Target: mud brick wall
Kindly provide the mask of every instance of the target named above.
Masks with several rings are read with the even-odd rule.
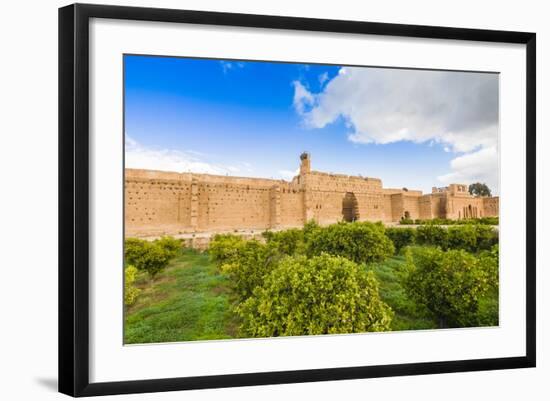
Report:
[[[179,173],[131,169],[125,169],[125,236],[149,236],[204,233],[228,232],[299,227],[311,219],[323,225],[330,224],[345,220],[397,222],[407,213],[411,219],[427,219],[437,217],[459,218],[497,216],[499,209],[499,198],[477,198],[470,196],[463,184],[454,184],[427,195],[415,190],[383,188],[381,179],[310,171],[310,156],[302,160],[301,173],[291,181],[188,173]],[[196,243],[206,242],[197,238]]]
[[[487,217],[490,216],[498,216],[499,214],[499,197],[491,197],[487,198],[483,198],[483,216]]]

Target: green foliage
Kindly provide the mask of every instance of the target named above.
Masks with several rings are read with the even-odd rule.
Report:
[[[289,230],[277,231],[278,232],[268,231],[264,232],[263,235],[267,242],[276,247],[282,254],[289,255],[293,255],[297,253],[302,254],[304,251],[305,244],[304,235],[304,231],[299,229],[287,229]]]
[[[409,297],[419,304],[425,305],[439,322],[440,327],[469,327],[481,324],[479,314],[479,304],[498,280],[494,275],[498,268],[498,260],[489,254],[479,258],[462,250],[443,251],[437,248],[417,247],[408,249],[407,256],[407,265],[409,273],[404,283],[405,288]]]
[[[212,261],[213,261],[220,265],[228,262],[237,256],[240,248],[247,242],[240,236],[229,234],[216,234],[209,243],[208,253]]]
[[[309,259],[304,256],[286,257],[278,265],[265,279],[262,285],[256,288],[252,297],[239,306],[238,311],[243,321],[241,329],[246,336],[258,337],[346,333],[389,330],[393,314],[391,310],[379,297],[378,284],[373,272],[367,272],[363,267],[344,258],[323,254]]]
[[[131,264],[135,265],[135,261],[139,259],[144,254],[147,241],[136,238],[126,238],[124,244],[124,251],[125,261],[127,264]]]
[[[166,250],[162,245],[157,242],[151,242],[134,238],[130,238],[125,240],[125,258],[126,264],[130,264],[135,266],[139,270],[145,271],[153,278],[169,264],[172,253]]]
[[[396,227],[392,228],[386,228],[385,233],[390,238],[394,245],[396,254],[398,254],[404,247],[409,246],[415,244],[416,238],[416,230],[413,228],[399,228]]]
[[[165,251],[170,259],[174,258],[179,255],[180,251],[181,251],[182,247],[181,241],[170,236],[164,236],[159,239],[154,241],[157,244]]]
[[[479,224],[466,224],[455,226],[444,227],[432,224],[419,226],[417,229],[416,240],[416,244],[436,246],[444,250],[451,249],[461,249],[475,253],[484,250],[490,250],[493,246],[499,242],[499,232],[491,226]]]
[[[252,295],[254,289],[263,283],[265,275],[269,273],[281,257],[281,255],[277,247],[278,243],[272,244],[263,244],[255,240],[245,242],[237,248],[237,252],[229,259],[227,259],[221,266],[221,271],[229,276],[231,282],[239,301],[245,300]]]
[[[448,236],[447,240],[448,248],[453,249],[462,249],[471,252],[475,252],[477,248],[477,238],[475,226],[471,225],[466,225],[462,226],[451,226],[447,228]]]
[[[413,219],[409,218],[401,217],[400,222],[398,222],[402,225],[410,225],[415,224],[415,221]]]
[[[478,182],[469,185],[469,192],[471,195],[478,196],[491,196],[491,191],[488,186],[484,183],[480,183]]]
[[[316,232],[322,229],[320,225],[314,220],[309,220],[304,226],[302,230],[304,238],[304,244],[306,244]]]
[[[239,319],[231,306],[231,292],[229,280],[226,276],[220,273],[218,267],[209,259],[208,254],[189,249],[183,249],[179,254],[155,280],[148,279],[146,275],[139,275],[136,282],[142,290],[135,303],[125,309],[124,344],[157,343],[179,341],[208,340],[234,338],[238,335]]]
[[[444,218],[422,219],[416,219],[413,221],[409,219],[402,219],[399,224],[405,224],[426,225],[430,224],[437,225],[461,225],[470,224],[493,225],[499,225],[499,217],[481,217],[483,218],[460,219],[456,220]]]
[[[498,250],[499,236],[499,231],[494,229],[491,226],[479,224],[481,225],[475,225],[475,229],[477,245],[476,250],[489,250],[493,249],[496,244]]]
[[[380,284],[379,290],[382,300],[389,305],[394,312],[394,316],[392,320],[391,327],[391,331],[406,330],[433,329],[438,327],[436,322],[432,315],[424,305],[420,305],[409,298],[403,286],[403,282],[408,274],[405,256],[394,256],[383,262],[370,264],[366,267],[375,273],[376,277]]]
[[[366,263],[382,261],[394,253],[394,246],[391,240],[386,236],[384,227],[381,223],[359,222],[352,223],[340,223],[314,230],[310,235],[306,244],[306,254],[311,257],[318,255],[324,252],[337,256],[342,256],[357,263]]]
[[[134,284],[138,272],[137,268],[129,264],[125,269],[124,294],[124,302],[126,306],[130,306],[134,304],[138,295],[142,291],[135,287]]]
[[[438,246],[444,249],[448,249],[448,232],[446,228],[435,225],[422,225],[417,228],[416,239],[417,244]]]

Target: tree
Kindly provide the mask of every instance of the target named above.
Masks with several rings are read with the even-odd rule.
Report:
[[[265,277],[274,267],[282,255],[278,248],[278,243],[271,243],[263,244],[256,240],[244,241],[239,247],[235,248],[235,253],[229,258],[225,259],[224,263],[220,265],[220,270],[230,278],[234,291],[239,301],[243,301],[252,296],[254,289],[258,286],[262,285]]]
[[[326,253],[337,256],[342,256],[356,263],[364,263],[379,262],[394,254],[395,249],[392,241],[386,236],[384,226],[378,223],[364,222],[355,222],[353,223],[339,223],[317,229],[310,234],[306,244],[306,252],[307,256],[311,257]]]
[[[333,256],[324,253],[309,259],[303,256],[286,257],[280,261],[276,268],[267,275],[263,283],[255,289],[253,295],[240,305],[237,310],[243,322],[241,329],[244,336],[261,337],[353,333],[390,330],[390,325],[393,315],[391,308],[380,299],[378,283],[373,272],[343,257]]]
[[[125,242],[125,262],[136,267],[139,270],[147,272],[152,279],[168,265],[173,255],[172,251],[168,251],[163,247],[162,243],[155,242],[151,242],[134,238],[128,238]]]
[[[136,277],[138,273],[138,269],[132,265],[128,265],[125,269],[125,276],[124,287],[125,287],[124,294],[124,302],[126,306],[130,306],[134,304],[138,295],[141,291],[140,289],[135,287],[134,284]]]
[[[404,284],[408,296],[416,302],[427,307],[442,328],[447,327],[471,327],[480,324],[478,313],[480,302],[490,289],[498,285],[498,246],[491,252],[487,251],[478,257],[461,250],[454,250],[444,251],[438,248],[420,247],[409,249],[407,257],[407,268],[409,272]]]
[[[484,183],[477,182],[470,185],[469,186],[469,192],[471,195],[478,196],[491,196],[491,191],[488,186]]]

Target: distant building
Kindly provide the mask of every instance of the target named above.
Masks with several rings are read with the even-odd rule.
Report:
[[[148,170],[125,169],[125,236],[144,236],[240,230],[257,230],[299,227],[309,220],[314,220],[322,225],[345,221],[373,221],[396,222],[403,218],[420,219],[443,218],[460,219],[499,215],[499,197],[475,197],[469,194],[467,185],[453,184],[443,188],[433,188],[430,195],[417,190],[383,188],[381,179],[311,171],[311,157],[307,152],[300,155],[301,162],[299,175],[291,181],[211,175],[205,174],[165,172]]]

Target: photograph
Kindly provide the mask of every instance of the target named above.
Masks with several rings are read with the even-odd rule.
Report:
[[[123,341],[125,345],[178,342],[269,338],[286,336],[349,335],[426,330],[451,330],[499,326],[499,202],[500,198],[499,107],[499,72],[469,71],[264,60],[222,59],[140,54],[123,54],[123,160],[124,246]]]

